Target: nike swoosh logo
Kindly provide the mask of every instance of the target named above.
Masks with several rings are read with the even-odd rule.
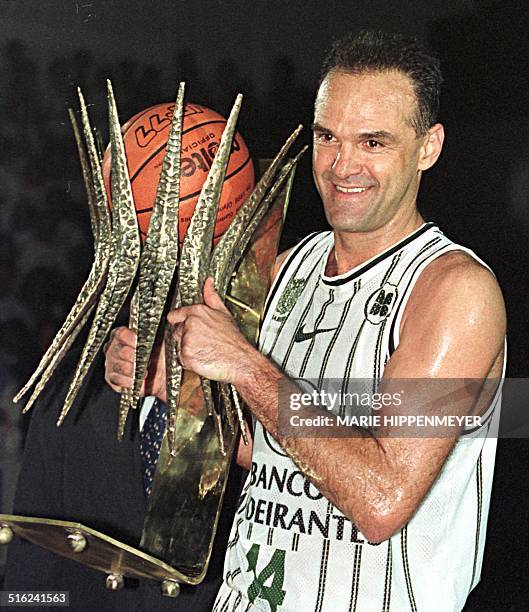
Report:
[[[299,343],[314,338],[317,334],[331,331],[335,331],[337,328],[316,329],[312,331],[308,332],[304,331],[304,325],[302,328],[298,330],[294,338],[294,342]]]

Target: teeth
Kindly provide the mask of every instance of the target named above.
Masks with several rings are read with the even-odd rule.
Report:
[[[346,188],[338,185],[335,185],[336,189],[340,192],[347,193],[361,193],[367,190],[367,188],[357,187]]]

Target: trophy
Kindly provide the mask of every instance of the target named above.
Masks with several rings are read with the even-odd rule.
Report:
[[[116,432],[121,440],[129,413],[136,408],[157,334],[163,334],[166,358],[167,420],[139,548],[134,548],[80,523],[44,518],[0,515],[0,543],[8,543],[15,535],[107,574],[107,587],[117,590],[123,586],[125,576],[160,581],[164,595],[177,596],[180,583],[195,585],[203,580],[208,567],[231,460],[239,435],[247,443],[242,403],[233,385],[206,380],[180,366],[170,325],[164,323],[167,309],[201,303],[204,279],[213,277],[217,292],[229,308],[247,339],[256,345],[270,273],[273,266],[296,165],[306,146],[293,159],[286,156],[302,127],[298,126],[272,161],[263,170],[261,177],[218,242],[212,247],[217,211],[243,96],[237,95],[180,248],[178,238],[182,140],[184,108],[184,83],[180,83],[146,240],[141,243],[125,150],[112,88],[108,81],[108,95],[111,162],[111,212],[103,179],[102,158],[88,116],[86,103],[79,89],[82,131],[73,112],[69,111],[80,159],[94,239],[94,259],[90,273],[64,323],[26,385],[15,397],[15,402],[33,388],[24,410],[28,411],[79,334],[90,323],[87,338],[56,425],[63,423],[87,374],[107,338],[120,310],[129,302],[129,325],[137,334],[133,388],[122,390]]]

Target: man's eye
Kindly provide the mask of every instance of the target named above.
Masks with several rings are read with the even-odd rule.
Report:
[[[369,149],[375,149],[382,148],[383,146],[380,142],[373,139],[370,139],[366,141],[366,144]]]
[[[333,135],[330,133],[323,132],[319,133],[315,133],[315,139],[320,142],[325,144],[330,143],[332,143],[334,139]]]

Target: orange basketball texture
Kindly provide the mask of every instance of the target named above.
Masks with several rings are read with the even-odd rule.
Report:
[[[150,107],[138,113],[125,124],[122,129],[128,167],[142,241],[146,236],[156,193],[175,105],[171,102]],[[185,105],[182,136],[179,217],[179,241],[183,240],[202,187],[219,145],[226,121],[222,116],[207,107],[190,103]],[[249,195],[254,185],[254,169],[247,147],[240,134],[235,133],[217,214],[214,239],[218,240],[227,228],[238,209]],[[110,193],[110,157],[108,148],[103,160],[103,171],[107,193]]]

